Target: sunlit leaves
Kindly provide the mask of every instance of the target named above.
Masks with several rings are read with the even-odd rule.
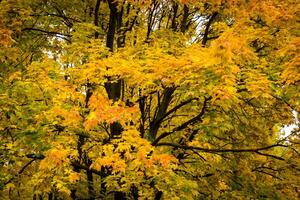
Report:
[[[53,169],[57,169],[61,167],[66,164],[67,164],[66,159],[68,155],[68,153],[66,150],[58,149],[52,149],[54,150],[49,150],[46,155],[46,157],[41,163],[39,167],[40,167],[40,169],[44,170],[48,169],[49,170]]]
[[[113,103],[107,99],[107,98],[100,95],[93,95],[90,101],[91,112],[89,115],[87,120],[85,124],[86,129],[90,129],[101,123],[106,123],[110,124],[114,122],[119,121],[123,123],[128,122],[133,119],[136,114],[138,108],[134,107],[125,107],[125,105],[121,103],[120,101],[118,106],[118,102]]]
[[[69,199],[71,195],[77,198],[110,198],[118,192],[129,198],[152,199],[162,194],[162,199],[243,199],[280,198],[297,199],[296,193],[299,189],[299,140],[297,127],[289,136],[282,134],[281,127],[286,124],[299,123],[291,113],[299,110],[299,47],[297,20],[299,13],[298,4],[293,1],[235,1],[212,0],[140,1],[100,1],[99,11],[96,17],[95,1],[64,1],[50,0],[42,4],[37,0],[8,0],[0,2],[0,63],[4,66],[0,71],[1,78],[0,115],[1,146],[0,151],[1,187],[6,188],[2,193],[12,199],[21,198],[26,199],[46,197]],[[113,48],[106,45],[112,26],[115,30]],[[116,9],[117,22],[111,24],[110,15],[113,5]],[[262,151],[254,150],[272,144],[280,145]],[[231,150],[252,149],[252,151],[231,152]]]

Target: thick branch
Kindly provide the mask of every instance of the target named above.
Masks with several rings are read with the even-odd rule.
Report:
[[[184,9],[183,18],[181,24],[181,32],[184,33],[187,29],[187,23],[189,15],[189,9],[187,5],[184,5]]]
[[[190,103],[195,100],[198,100],[198,98],[193,98],[189,99],[185,101],[182,102],[176,106],[171,109],[167,112],[165,114],[160,120],[163,120],[164,119],[171,114],[175,112],[182,107]]]
[[[164,89],[162,101],[160,101],[160,97],[158,95],[158,99],[157,112],[154,116],[154,117],[150,124],[150,137],[154,139],[156,136],[161,124],[165,114],[171,101],[173,97],[173,94],[176,89],[176,87],[168,87]]]
[[[214,12],[208,21],[206,25],[205,31],[203,37],[202,41],[202,45],[206,45],[206,44],[208,40],[208,36],[210,28],[211,25],[213,21],[216,17],[218,14],[217,12]]]
[[[109,7],[110,9],[109,26],[107,33],[106,47],[107,47],[111,50],[109,51],[113,51],[114,42],[114,38],[116,30],[117,20],[117,9],[116,5],[113,0],[108,0]]]
[[[177,127],[173,129],[173,130],[169,132],[165,132],[163,133],[155,139],[152,143],[153,146],[156,146],[159,141],[164,138],[178,131],[180,131],[188,127],[188,125],[192,124],[202,119],[202,118],[204,114],[206,109],[207,103],[211,98],[210,96],[209,98],[205,98],[204,103],[203,101],[203,106],[200,113],[196,116],[189,120]]]
[[[97,28],[99,25],[99,12],[100,4],[101,0],[97,0],[95,7],[94,14],[94,24]],[[99,35],[99,33],[97,30],[95,33],[95,38],[97,39]]]
[[[173,6],[172,12],[173,10],[173,15],[171,25],[171,30],[172,28],[175,32],[177,27],[176,25],[176,21],[178,9],[178,5],[176,2]]]

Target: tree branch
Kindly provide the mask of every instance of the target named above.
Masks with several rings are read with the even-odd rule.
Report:
[[[97,28],[99,25],[99,15],[100,1],[102,0],[97,0],[95,7],[94,14],[94,24]],[[99,33],[97,30],[95,33],[95,38],[97,39],[99,35]]]
[[[158,104],[153,119],[150,124],[150,129],[149,133],[150,137],[154,139],[156,136],[162,122],[164,118],[166,112],[171,101],[173,97],[173,94],[176,89],[176,87],[168,87],[164,89],[163,93],[163,97],[161,101],[159,100],[161,99],[159,93],[158,94]]]
[[[69,34],[65,34],[53,31],[48,31],[40,29],[34,28],[25,28],[21,30],[24,31],[35,31],[43,33],[42,35],[47,35],[55,37],[60,38],[68,42],[72,42],[71,41],[69,38],[73,36]]]
[[[72,164],[71,162],[72,166],[78,169],[80,169],[84,170],[89,171],[102,177],[106,176],[104,175],[106,174],[100,171],[98,171],[87,166],[83,165],[78,162],[72,162]]]
[[[211,16],[206,25],[205,31],[203,37],[202,41],[202,45],[206,45],[206,44],[208,40],[208,36],[210,27],[213,21],[216,17],[218,14],[217,12],[214,12]]]
[[[165,132],[163,133],[155,139],[152,143],[153,146],[156,146],[159,141],[164,138],[178,131],[180,131],[184,129],[189,125],[194,123],[202,119],[202,118],[204,114],[206,109],[207,103],[211,98],[210,96],[209,98],[203,97],[205,98],[203,104],[201,111],[198,115],[187,121],[179,126],[175,128],[171,131],[169,132]]]
[[[45,158],[44,157],[44,156],[40,154],[27,154],[29,155],[25,155],[27,156],[25,157],[32,158],[29,162],[24,165],[18,172],[17,174],[4,183],[4,185],[6,185],[11,182],[12,182],[13,179],[17,176],[22,174],[28,166],[29,166],[36,160]],[[37,156],[32,156],[34,155],[39,155]]]
[[[198,100],[200,98],[192,98],[187,100],[182,102],[168,111],[169,112],[166,112],[164,116],[157,120],[161,121],[171,114],[175,112],[182,107],[188,104],[194,100]]]
[[[254,153],[268,157],[271,157],[280,160],[284,160],[283,158],[273,155],[265,153],[261,153],[260,151],[267,150],[276,147],[283,147],[288,148],[288,146],[286,145],[278,144],[274,144],[269,146],[251,149],[211,149],[199,147],[189,146],[170,143],[164,142],[166,143],[158,143],[154,146],[169,146],[177,148],[179,148],[187,150],[197,150],[208,153],[249,153]]]
[[[26,27],[28,28],[23,28],[22,31],[36,31],[44,33],[50,35],[58,35],[67,37],[71,37],[71,36],[70,34],[66,34],[53,31],[48,31],[36,28],[32,28]]]

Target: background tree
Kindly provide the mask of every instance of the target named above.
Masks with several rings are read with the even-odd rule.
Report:
[[[108,0],[104,1],[79,0],[67,1],[45,0],[1,0],[0,5],[0,55],[1,73],[0,124],[1,135],[0,164],[1,198],[6,199],[161,199],[243,199],[248,198],[299,199],[299,128],[298,123],[300,74],[299,69],[299,4],[293,0],[239,1],[207,0],[203,1],[151,0]],[[281,130],[285,124],[297,124],[291,133],[283,134]]]

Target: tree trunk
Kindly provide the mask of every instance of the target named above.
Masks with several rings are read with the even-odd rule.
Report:
[[[120,29],[122,25],[122,8],[120,12],[119,12],[117,8],[117,3],[119,2],[112,0],[108,0],[110,11],[109,26],[107,36],[106,45],[110,50],[112,53],[114,49],[114,44],[116,29],[120,30]],[[108,79],[106,83],[105,84],[105,88],[109,99],[113,100],[115,102],[119,100],[120,100],[122,91],[122,80],[116,80],[111,81],[111,77],[106,78]],[[122,126],[119,122],[115,122],[111,124],[110,125],[110,130],[112,137],[120,135],[123,130]],[[119,200],[121,200],[126,199],[125,194],[126,193],[119,192],[115,192],[114,195],[114,199]],[[125,37],[117,41],[117,46],[119,47],[123,45],[122,41],[125,41]]]
[[[87,174],[88,188],[89,200],[94,200],[95,198],[95,193],[93,185],[93,175],[91,171],[89,170],[87,170],[86,173]]]

